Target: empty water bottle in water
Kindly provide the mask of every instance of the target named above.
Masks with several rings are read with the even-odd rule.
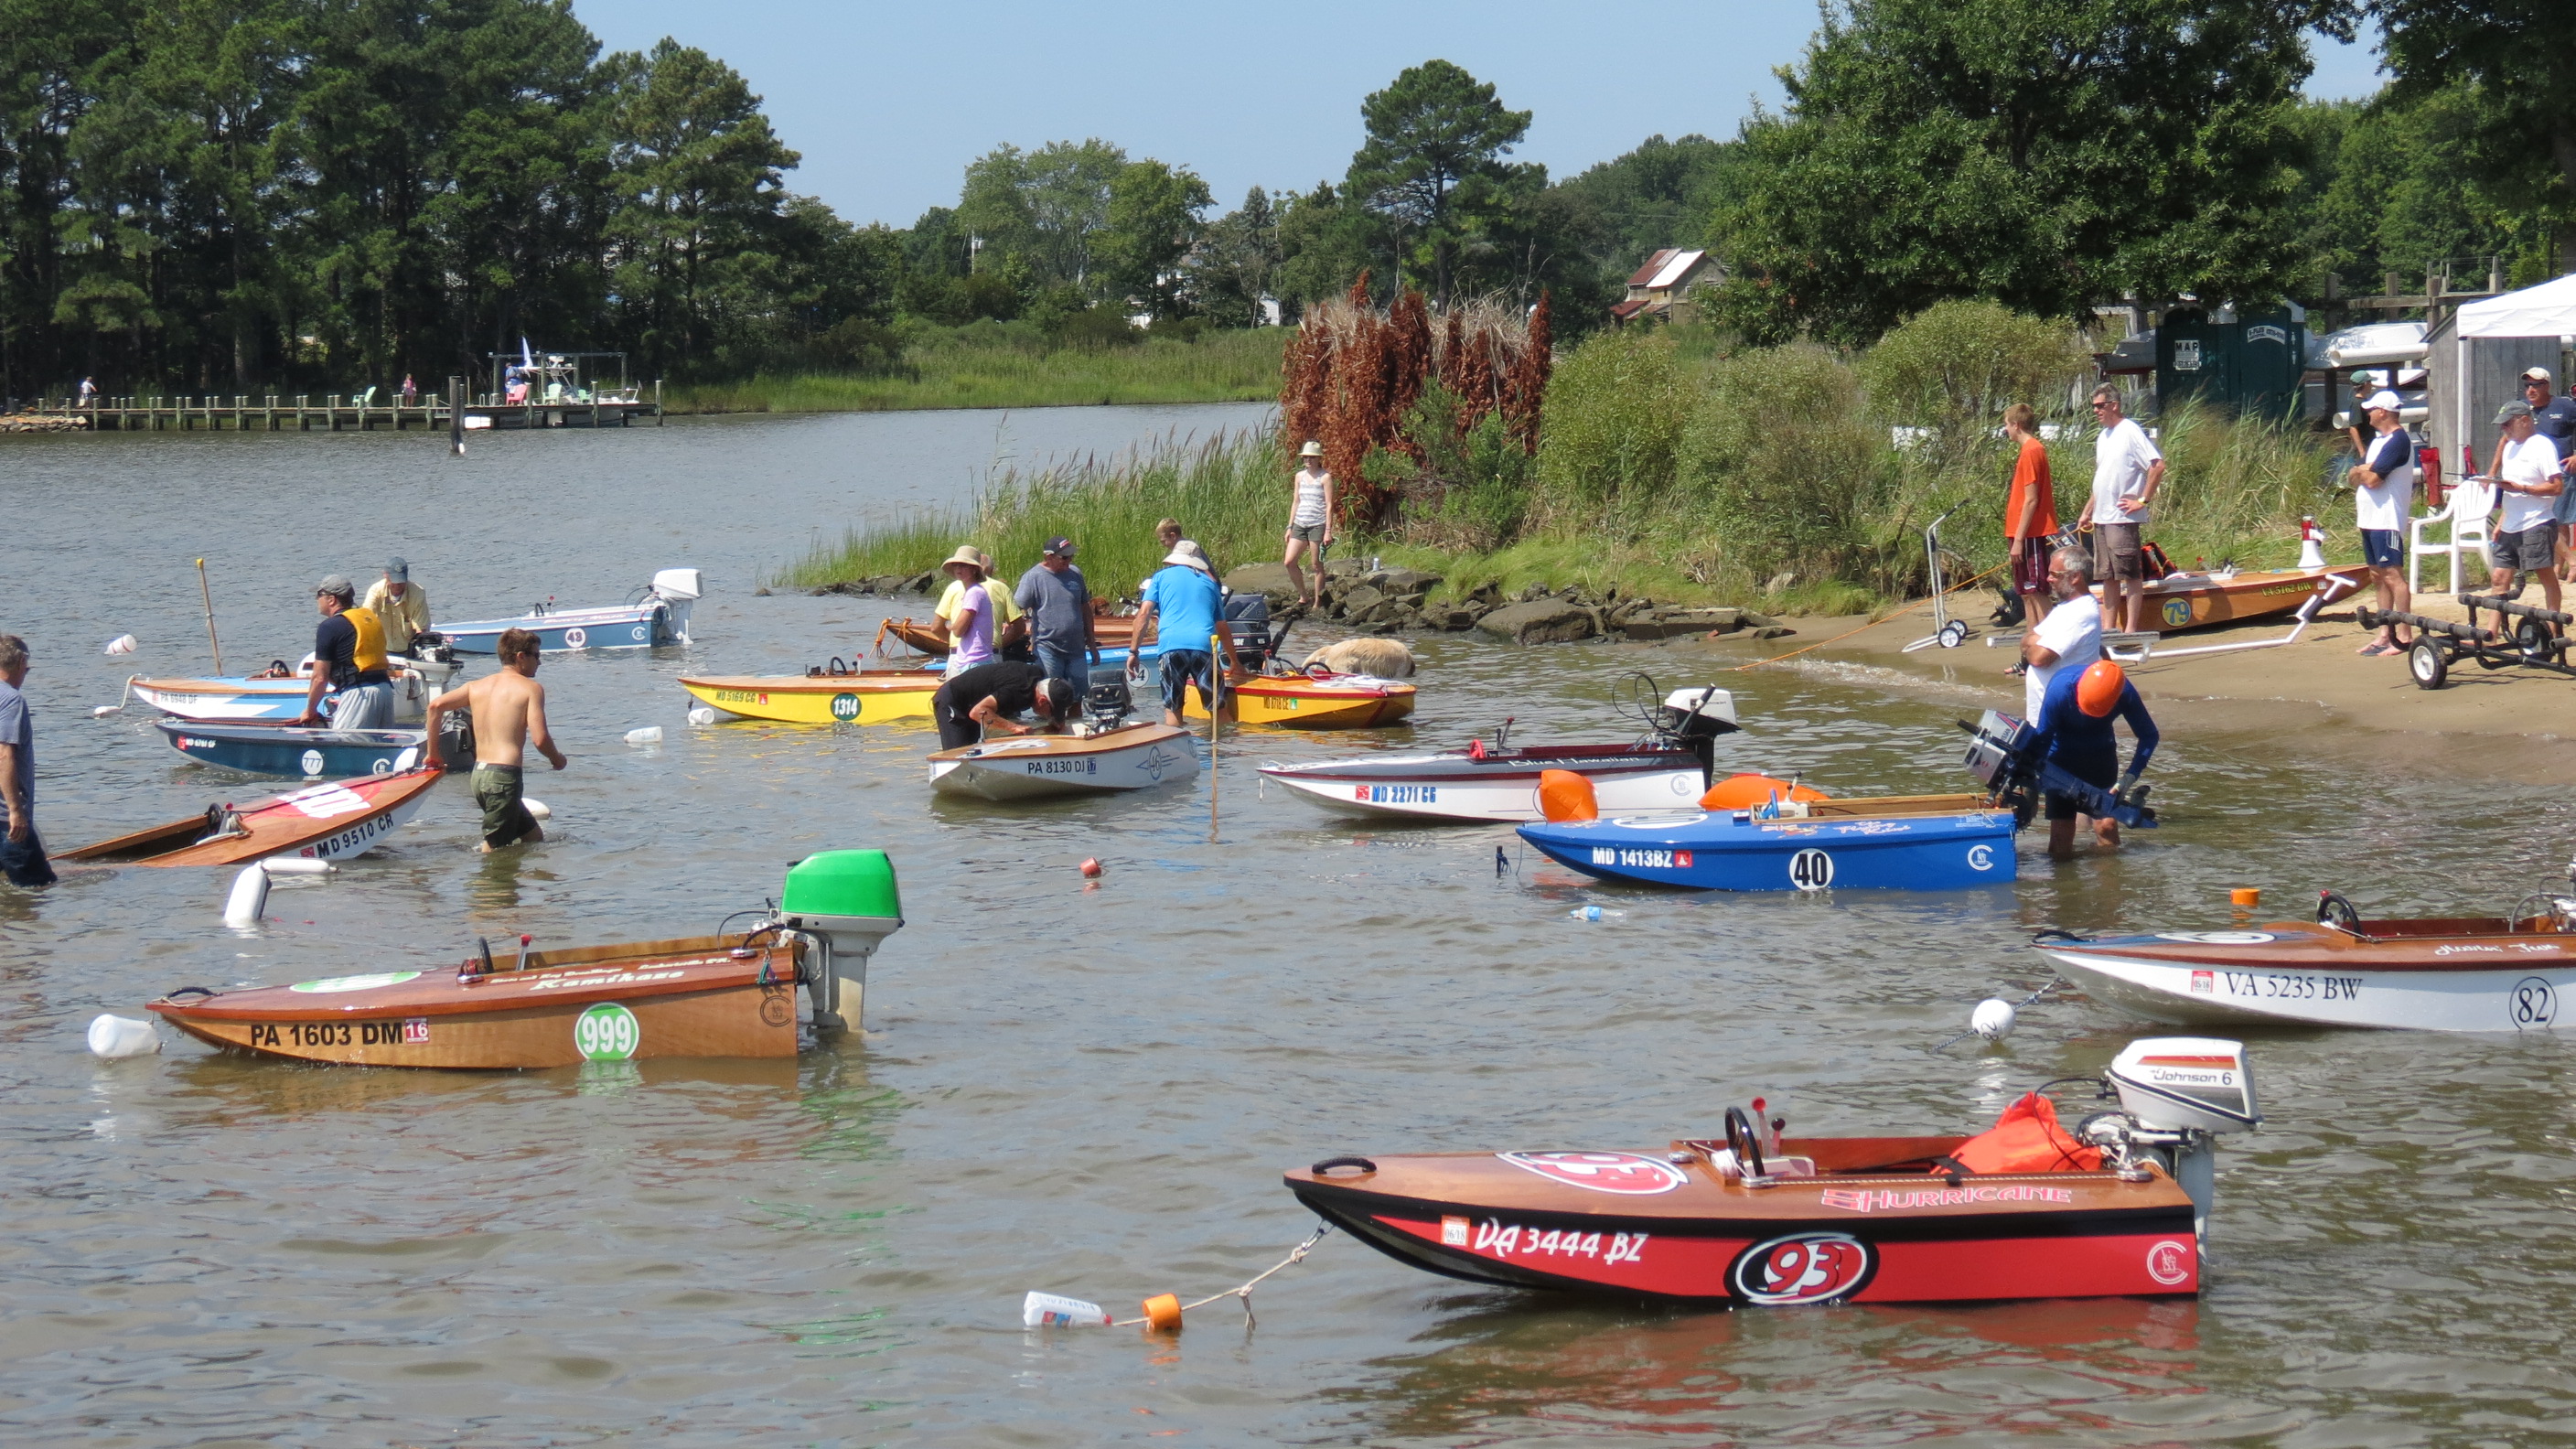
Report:
[[[1023,1321],[1024,1327],[1083,1326],[1109,1326],[1112,1321],[1108,1312],[1099,1305],[1081,1300],[1031,1290],[1024,1300]]]
[[[663,738],[663,729],[659,726],[648,726],[630,730],[624,737],[626,743],[633,746],[659,744]]]

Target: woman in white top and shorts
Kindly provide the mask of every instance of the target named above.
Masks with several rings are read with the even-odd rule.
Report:
[[[1304,464],[1292,480],[1293,504],[1286,540],[1285,562],[1293,584],[1308,608],[1318,607],[1323,579],[1323,550],[1334,541],[1332,521],[1336,505],[1334,479],[1322,466],[1323,448],[1319,441],[1307,440],[1300,453]],[[1312,584],[1298,565],[1302,555],[1310,555],[1316,567]]]

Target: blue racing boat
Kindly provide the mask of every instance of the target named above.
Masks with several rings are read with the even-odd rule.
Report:
[[[1769,815],[1751,809],[1540,822],[1518,826],[1519,834],[1553,860],[1601,878],[1689,888],[1746,891],[1848,889],[1948,890],[2011,882],[2016,874],[2013,813],[1970,795],[1800,802],[1805,816]]]
[[[419,729],[352,730],[216,723],[163,718],[157,726],[178,752],[199,763],[244,774],[289,776],[315,779],[394,774],[409,770],[421,762],[427,732]],[[451,733],[443,754],[450,769],[471,767],[473,754],[470,726]]]
[[[456,653],[496,654],[499,635],[513,627],[534,633],[543,652],[688,645],[690,610],[704,587],[699,569],[663,569],[626,604],[588,609],[556,609],[548,605],[533,606],[527,614],[509,618],[434,624],[433,628]]]

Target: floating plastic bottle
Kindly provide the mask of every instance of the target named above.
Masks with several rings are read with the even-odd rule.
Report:
[[[706,726],[715,723],[719,714],[713,707],[701,705],[688,710],[686,717],[687,722],[694,726]]]
[[[1110,1326],[1112,1321],[1110,1314],[1098,1304],[1030,1290],[1023,1302],[1023,1325],[1030,1328],[1068,1326]]]
[[[102,1059],[119,1059],[155,1054],[161,1050],[163,1043],[151,1021],[101,1014],[90,1023],[86,1036],[88,1049]]]
[[[630,730],[624,737],[625,742],[631,746],[643,746],[662,743],[664,732],[660,726],[648,726]]]
[[[103,650],[105,654],[111,656],[133,654],[139,646],[136,636],[129,633],[120,636],[108,642]]]

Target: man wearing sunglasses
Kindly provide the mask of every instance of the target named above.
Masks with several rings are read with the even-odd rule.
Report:
[[[2149,517],[2149,506],[2165,474],[2165,462],[2140,425],[2124,416],[2118,391],[2104,385],[2093,392],[2091,406],[2099,429],[2090,518],[2093,525],[2094,573],[2103,585],[2103,624],[2107,629],[2137,631],[2145,629],[2141,532]]]

